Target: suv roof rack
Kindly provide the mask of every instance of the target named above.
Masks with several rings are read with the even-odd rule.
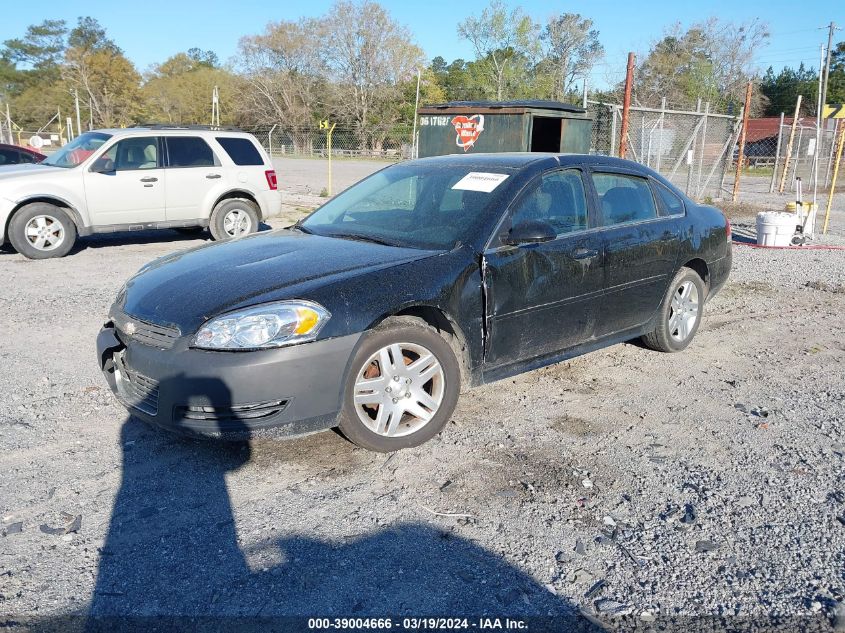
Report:
[[[132,126],[137,128],[158,129],[189,130],[225,131],[241,132],[244,131],[235,126],[205,125],[185,125],[161,123],[142,123]]]

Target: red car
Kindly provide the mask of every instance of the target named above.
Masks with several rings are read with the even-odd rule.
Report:
[[[39,163],[45,159],[45,155],[29,148],[21,147],[16,145],[0,144],[0,167],[6,165],[26,163]]]

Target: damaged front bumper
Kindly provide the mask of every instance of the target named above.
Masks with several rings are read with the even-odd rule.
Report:
[[[169,350],[134,341],[109,322],[101,330],[97,339],[97,355],[100,367],[110,388],[131,414],[149,423],[180,433],[237,440],[259,437],[291,437],[310,433],[335,426],[341,406],[346,369],[359,338],[359,334],[275,349],[237,352],[208,351],[190,348],[186,340],[178,339]]]

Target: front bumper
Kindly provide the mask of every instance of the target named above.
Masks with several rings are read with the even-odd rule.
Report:
[[[186,434],[238,440],[260,437],[289,437],[307,434],[335,426],[341,403],[347,367],[360,334],[275,349],[241,352],[220,352],[191,349],[183,339],[169,349],[160,349],[130,339],[108,322],[97,337],[97,354],[101,369],[111,389],[133,415],[149,423]]]

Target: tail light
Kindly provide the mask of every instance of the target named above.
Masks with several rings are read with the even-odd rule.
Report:
[[[270,190],[277,190],[278,186],[277,185],[277,178],[275,170],[265,170],[265,176]]]

